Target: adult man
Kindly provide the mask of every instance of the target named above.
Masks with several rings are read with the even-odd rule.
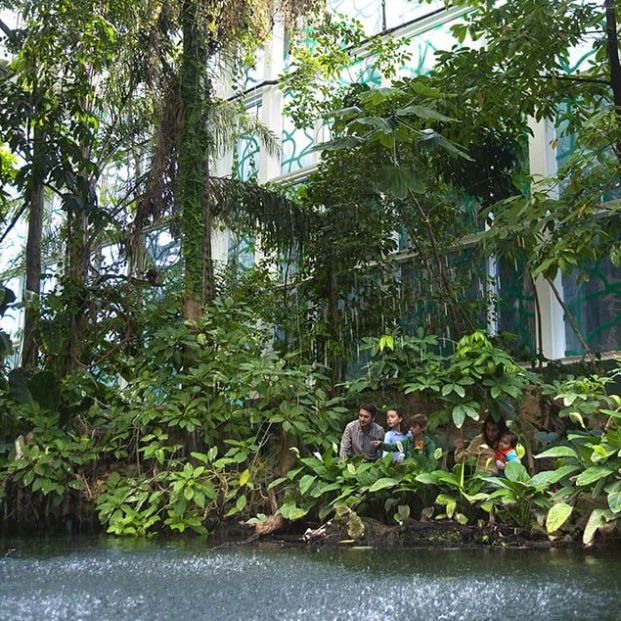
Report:
[[[368,460],[375,460],[381,457],[381,447],[377,447],[373,444],[378,440],[383,440],[384,436],[384,431],[382,427],[374,422],[377,414],[377,408],[371,404],[365,404],[360,407],[358,419],[347,424],[342,437],[340,445],[340,458],[345,459],[361,454]]]

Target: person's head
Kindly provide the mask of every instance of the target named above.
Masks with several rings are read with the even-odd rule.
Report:
[[[372,404],[364,404],[360,406],[358,418],[361,427],[366,427],[374,421],[377,414],[377,408]]]
[[[507,432],[506,422],[501,416],[497,420],[493,418],[491,414],[488,414],[484,420],[483,427],[483,434],[487,445],[491,447],[495,447],[503,433]]]
[[[405,433],[405,423],[403,413],[400,408],[392,408],[387,410],[386,417],[387,426],[392,429],[401,433]]]
[[[423,414],[418,413],[409,418],[409,427],[413,437],[417,437],[424,433],[428,421],[427,417]]]
[[[500,436],[499,443],[499,448],[505,450],[511,449],[516,447],[518,442],[518,438],[516,434],[510,431],[506,431]]]

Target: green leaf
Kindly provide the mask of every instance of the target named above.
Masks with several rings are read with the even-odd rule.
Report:
[[[592,544],[596,533],[598,529],[606,524],[609,520],[614,519],[614,515],[609,510],[601,509],[594,509],[589,518],[583,534],[583,543],[588,546]]]
[[[506,464],[505,475],[508,480],[512,482],[528,483],[532,480],[526,469],[522,464],[516,461],[513,461]]]
[[[412,81],[408,86],[416,93],[424,97],[437,99],[445,97],[442,92],[436,88],[428,86],[419,81]]]
[[[576,480],[576,486],[584,486],[589,485],[613,473],[614,471],[608,468],[598,466],[594,467],[590,467],[585,470],[580,474]]]
[[[608,499],[608,505],[611,511],[616,514],[621,512],[621,490],[619,491],[614,491],[608,494],[607,501]]]
[[[398,485],[399,481],[393,478],[388,477],[384,477],[379,479],[373,483],[369,489],[369,492],[372,493]]]
[[[573,507],[566,503],[557,503],[549,510],[546,520],[546,529],[549,534],[557,531],[567,520],[573,511]]]
[[[239,479],[239,483],[240,487],[242,487],[246,485],[249,480],[250,476],[250,472],[249,469],[245,469],[240,475]]]
[[[381,167],[378,171],[377,180],[375,184],[379,191],[385,192],[396,198],[406,199],[410,192],[417,193],[423,193],[425,189],[424,185],[418,177],[414,170],[402,167],[391,165]]]
[[[426,120],[435,120],[445,122],[455,122],[456,119],[446,116],[433,109],[424,106],[416,105],[411,105],[396,111],[397,116],[411,116],[413,115]]]
[[[241,495],[243,496],[239,496],[236,502],[236,508],[240,513],[246,507],[247,503],[247,499],[245,495]]]
[[[440,494],[436,499],[435,503],[442,505],[446,507],[446,514],[449,519],[453,518],[456,508],[456,499],[448,495],[444,494]]]
[[[556,483],[562,479],[580,470],[580,466],[576,465],[566,465],[554,470],[540,472],[534,475],[531,480],[531,485],[538,487],[541,486],[548,486]]]
[[[556,446],[558,447],[553,447],[535,456],[535,459],[552,458],[578,458],[576,451],[570,447],[564,446]]]
[[[300,480],[299,485],[300,492],[303,496],[307,493],[317,478],[315,475],[307,475],[309,474],[303,476]]]
[[[293,521],[299,519],[303,517],[307,514],[307,510],[305,510],[299,507],[293,502],[287,502],[282,505],[279,511],[282,516],[286,519]]]
[[[466,416],[465,411],[462,405],[458,405],[453,408],[452,413],[452,418],[454,423],[457,428],[461,428],[465,420]]]

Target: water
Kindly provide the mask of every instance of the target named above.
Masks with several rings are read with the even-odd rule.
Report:
[[[592,553],[571,551],[461,550],[386,551],[346,549],[340,550],[282,549],[275,546],[223,548],[211,549],[198,540],[165,543],[81,538],[69,540],[16,540],[0,542],[0,621],[80,621],[84,620],[111,621],[207,620],[222,621],[393,621],[444,620],[487,621],[596,619],[600,621],[621,620],[621,603],[618,587],[621,577],[621,555],[617,549]]]

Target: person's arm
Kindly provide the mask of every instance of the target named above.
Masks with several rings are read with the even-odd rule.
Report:
[[[352,454],[352,446],[351,429],[349,425],[347,425],[344,431],[341,439],[340,448],[339,454],[341,459],[348,459]]]
[[[482,435],[477,435],[472,439],[467,448],[464,448],[462,443],[461,447],[456,447],[455,452],[455,459],[456,463],[461,463],[469,457],[477,455],[479,446],[483,443],[483,439]]]
[[[385,451],[392,452],[396,452],[400,451],[399,446],[398,448],[397,443],[387,442],[382,442],[380,446]]]
[[[506,458],[507,462],[515,461],[516,462],[521,463],[520,459],[515,450],[511,450],[506,454]]]

